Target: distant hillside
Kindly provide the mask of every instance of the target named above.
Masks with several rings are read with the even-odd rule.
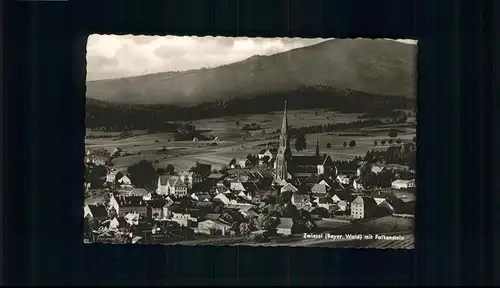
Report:
[[[260,97],[267,95],[282,95],[291,91],[306,90],[312,87],[323,87],[324,97],[337,96],[347,89],[370,95],[396,96],[414,98],[416,73],[415,64],[417,49],[416,45],[406,44],[388,40],[356,39],[334,39],[314,45],[269,56],[255,56],[243,61],[215,68],[181,72],[167,72],[120,79],[93,81],[87,83],[87,97],[114,103],[148,104],[193,105],[211,102]],[[337,91],[331,95],[327,95],[326,90]],[[306,93],[300,97],[310,99]]]
[[[288,91],[262,94],[253,98],[238,98],[231,100],[222,100],[190,106],[130,104],[113,103],[92,99],[87,99],[86,112],[86,122],[87,128],[104,128],[109,131],[121,131],[125,129],[147,129],[151,132],[161,132],[170,131],[172,127],[167,123],[174,121],[184,121],[249,113],[265,113],[282,110],[284,101],[286,98],[289,110],[300,109],[326,109],[343,112],[354,112],[377,113],[390,111],[397,109],[413,108],[415,103],[414,99],[371,94],[349,90],[335,90],[328,86],[318,86],[301,87],[300,88]]]

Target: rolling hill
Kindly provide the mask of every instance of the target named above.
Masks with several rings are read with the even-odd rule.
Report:
[[[171,72],[152,74],[135,77],[87,82],[87,98],[120,104],[154,104],[191,106],[230,100],[258,98],[273,95],[283,95],[293,91],[304,91],[302,97],[306,96],[311,89],[321,92],[322,97],[332,97],[345,94],[344,91],[357,91],[363,94],[387,97],[401,97],[411,99],[415,97],[416,61],[417,46],[415,45],[380,39],[334,39],[310,46],[268,56],[254,56],[245,60],[216,68],[177,72]],[[331,95],[324,91],[334,91]]]

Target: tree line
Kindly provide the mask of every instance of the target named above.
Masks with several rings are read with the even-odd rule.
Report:
[[[265,93],[249,98],[240,98],[228,100],[221,100],[190,106],[164,105],[149,105],[115,104],[93,99],[87,99],[86,108],[86,127],[92,129],[103,127],[110,131],[121,131],[125,129],[140,130],[146,129],[155,132],[168,132],[176,128],[167,122],[178,121],[188,121],[216,117],[244,114],[249,112],[256,113],[265,113],[282,110],[284,101],[288,100],[288,109],[318,109],[322,108],[333,111],[338,111],[344,113],[364,112],[369,113],[373,111],[380,113],[397,109],[404,109],[414,106],[413,100],[403,98],[369,94],[361,92],[353,92],[347,95],[342,91],[337,91],[330,89],[314,87],[309,87],[292,91],[272,93]]]

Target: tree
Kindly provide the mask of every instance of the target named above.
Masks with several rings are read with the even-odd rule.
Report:
[[[267,155],[263,157],[262,160],[264,164],[268,164],[270,160],[270,157]]]
[[[393,139],[389,139],[388,142],[389,144],[393,144]]]
[[[395,130],[391,130],[388,134],[389,137],[394,138],[398,136],[398,132]]]
[[[306,149],[307,145],[305,134],[301,132],[300,132],[296,134],[295,144],[295,148],[297,151],[301,151],[305,149]]]
[[[103,148],[98,148],[96,149],[91,151],[91,154],[101,156],[107,158],[111,156],[111,154],[107,149]]]
[[[127,171],[130,176],[133,185],[140,188],[145,188],[151,185],[154,185],[157,179],[156,172],[153,164],[151,161],[143,160],[138,163],[128,167]]]
[[[329,149],[332,147],[331,143],[327,143],[326,147]]]
[[[347,142],[344,142],[343,145],[343,147],[347,147]]]
[[[90,183],[90,186],[95,189],[96,188],[102,188],[106,181],[107,170],[105,166],[99,165],[100,166],[91,167],[91,168],[86,166],[86,173],[85,178],[86,182]]]
[[[236,159],[234,158],[230,160],[232,161],[229,162],[229,166],[237,165],[236,164]]]
[[[207,164],[196,162],[195,166],[191,167],[189,171],[197,174],[203,177],[208,176],[211,171],[212,166],[209,164]]]
[[[355,147],[357,143],[356,142],[355,140],[351,140],[349,143],[350,148],[351,147]]]
[[[165,168],[165,173],[171,175],[175,173],[175,168],[172,164],[168,164]]]
[[[378,144],[378,142],[376,140],[373,142],[374,146],[377,146]]]
[[[385,145],[386,144],[386,140],[384,138],[381,142],[382,145]]]
[[[396,141],[396,143],[401,144],[402,142],[402,140],[398,138]]]
[[[246,236],[250,235],[250,231],[251,232],[249,224],[245,223],[241,223],[239,226],[239,231],[242,236]]]

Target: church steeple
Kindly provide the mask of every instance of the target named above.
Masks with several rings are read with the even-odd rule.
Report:
[[[281,134],[286,134],[287,132],[288,123],[287,118],[287,102],[285,99],[284,106],[284,112],[282,121]]]
[[[287,102],[285,101],[284,111],[282,123],[281,132],[279,138],[279,147],[277,155],[275,162],[275,182],[278,182],[282,180],[286,180],[288,177],[288,169],[289,161],[291,158],[290,142],[287,131],[288,126],[287,115],[287,108],[286,106]]]
[[[317,137],[316,152],[315,156],[318,157],[320,156],[319,147],[319,137]]]

